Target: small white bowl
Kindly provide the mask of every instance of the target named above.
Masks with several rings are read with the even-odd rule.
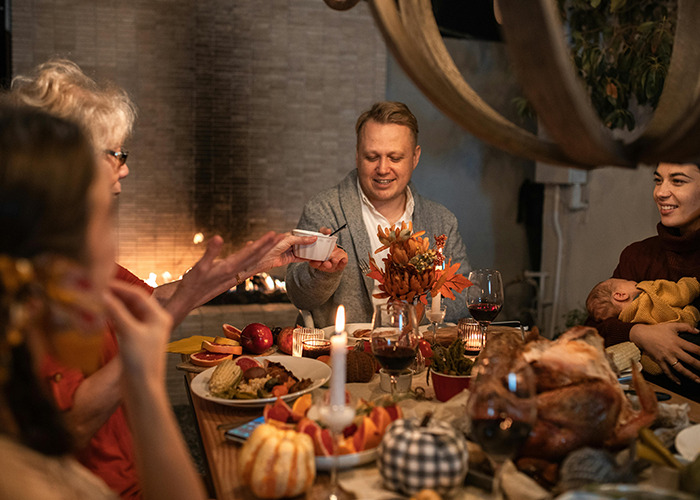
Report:
[[[408,392],[411,388],[413,376],[414,374],[412,369],[404,369],[396,378],[397,381],[396,392],[400,394]],[[380,388],[385,392],[391,392],[391,382],[389,373],[382,368],[379,372],[380,376]]]
[[[294,245],[293,250],[294,255],[299,258],[318,261],[326,261],[330,256],[335,247],[337,237],[325,235],[319,232],[310,231],[299,229],[293,229],[292,234],[296,236],[317,236],[316,242],[308,245]]]

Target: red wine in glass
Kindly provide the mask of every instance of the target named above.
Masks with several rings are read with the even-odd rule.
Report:
[[[497,317],[503,305],[495,303],[482,302],[468,305],[468,309],[472,317],[477,321],[490,323]]]
[[[372,331],[370,336],[372,352],[379,363],[388,373],[390,378],[392,399],[395,397],[397,381],[396,376],[404,369],[409,367],[416,360],[416,353],[419,337],[418,324],[413,305],[403,302],[390,302],[384,304],[376,305],[371,327]]]
[[[468,278],[472,285],[467,288],[467,307],[473,317],[479,324],[482,330],[483,338],[487,341],[486,333],[488,326],[499,313],[504,303],[504,293],[501,274],[498,270],[490,269],[476,269],[471,271]]]
[[[385,345],[374,349],[374,356],[383,368],[388,371],[397,373],[409,367],[415,359],[416,353],[415,349],[408,346]]]

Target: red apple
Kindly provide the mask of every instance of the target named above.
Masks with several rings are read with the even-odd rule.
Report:
[[[253,323],[246,326],[241,333],[240,342],[244,349],[245,349],[256,354],[261,354],[270,348],[273,344],[273,337],[270,329],[266,325],[259,323]]]
[[[292,354],[293,334],[294,327],[285,327],[279,332],[277,339],[277,344],[280,351],[287,354]]]

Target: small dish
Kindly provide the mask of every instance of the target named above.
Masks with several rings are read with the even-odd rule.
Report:
[[[396,378],[397,382],[396,391],[399,394],[408,392],[411,388],[414,372],[410,369],[405,369]],[[380,379],[380,388],[385,392],[391,392],[391,382],[389,373],[383,368],[379,369]]]
[[[299,229],[293,229],[292,234],[296,236],[313,236],[317,237],[316,242],[308,245],[293,245],[293,252],[296,257],[309,260],[320,261],[326,261],[332,253],[338,237],[325,235],[323,233]]]
[[[682,457],[689,461],[693,462],[700,452],[700,424],[696,424],[682,430],[676,435],[675,444],[676,449]]]

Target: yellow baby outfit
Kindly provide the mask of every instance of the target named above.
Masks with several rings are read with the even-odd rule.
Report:
[[[685,277],[676,282],[665,280],[643,281],[638,283],[637,288],[643,292],[620,312],[618,319],[630,323],[654,324],[672,322],[686,323],[693,327],[700,321],[700,311],[690,304],[700,295],[700,282],[695,278]],[[642,354],[641,361],[644,371],[654,375],[662,373],[660,368],[647,354]]]

